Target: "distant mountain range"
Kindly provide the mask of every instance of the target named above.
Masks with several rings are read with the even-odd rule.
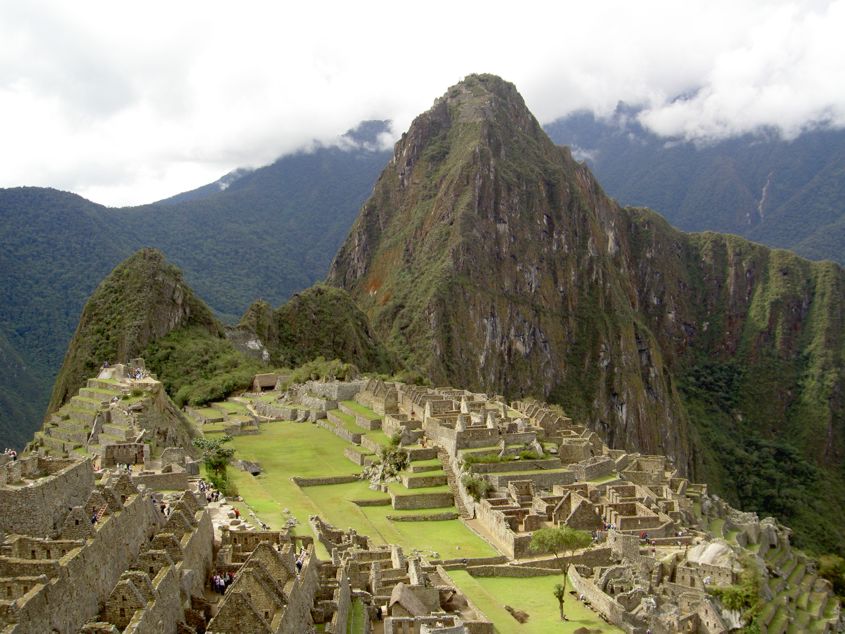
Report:
[[[771,130],[703,145],[658,137],[638,123],[636,109],[620,105],[612,117],[598,120],[592,113],[576,113],[544,126],[554,143],[572,146],[576,158],[586,160],[605,190],[622,204],[647,207],[656,210],[674,225],[686,231],[716,231],[737,234],[771,246],[788,248],[809,259],[831,259],[845,265],[845,130],[823,129],[808,131],[793,140],[784,140]]]
[[[5,378],[0,389],[0,442],[21,445],[39,424],[53,382],[84,303],[94,287],[117,263],[142,246],[159,247],[219,318],[233,323],[257,297],[275,306],[324,277],[331,260],[391,153],[380,149],[379,136],[387,131],[387,121],[370,121],[347,133],[342,144],[287,156],[264,168],[235,170],[215,182],[152,204],[112,210],[66,192],[28,187],[0,190],[0,266],[4,276],[0,306],[0,370]],[[572,146],[575,158],[586,160],[606,191],[624,204],[653,207],[679,228],[692,231],[713,230],[736,233],[767,244],[791,248],[812,259],[829,258],[843,263],[845,254],[845,131],[811,131],[790,142],[771,136],[740,137],[704,147],[658,138],[636,123],[636,110],[622,106],[607,121],[581,112],[544,126],[554,142]]]
[[[235,171],[214,183],[153,204],[128,208],[107,208],[70,193],[44,188],[25,187],[0,190],[0,267],[3,277],[0,307],[0,442],[21,446],[37,428],[46,409],[50,391],[85,302],[95,287],[118,263],[143,246],[157,247],[183,271],[187,281],[220,318],[233,323],[256,298],[263,298],[275,306],[324,277],[331,260],[391,152],[379,149],[378,135],[387,132],[387,121],[365,122],[345,135],[340,146],[322,147],[284,157],[264,168]]]

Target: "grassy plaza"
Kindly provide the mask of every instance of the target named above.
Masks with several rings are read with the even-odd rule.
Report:
[[[435,551],[442,558],[482,557],[498,555],[495,549],[476,535],[459,520],[421,521],[393,521],[388,516],[416,515],[422,516],[455,511],[455,507],[413,510],[395,510],[389,505],[389,494],[371,490],[366,481],[305,487],[299,487],[290,479],[295,476],[310,478],[340,476],[357,474],[362,470],[343,455],[343,450],[353,445],[328,431],[310,423],[279,422],[262,425],[260,434],[234,437],[230,445],[236,449],[236,458],[259,462],[263,473],[256,477],[235,469],[230,469],[230,473],[245,503],[252,508],[261,520],[276,530],[284,524],[286,508],[299,522],[296,533],[309,533],[308,516],[316,514],[340,529],[352,528],[379,543],[397,543],[409,553],[416,549],[429,556]],[[391,483],[390,488],[398,494],[424,493],[449,490],[446,486],[409,490],[398,483]],[[353,500],[383,500],[385,506],[358,506]]]

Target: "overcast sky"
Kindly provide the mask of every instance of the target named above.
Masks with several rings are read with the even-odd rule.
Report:
[[[543,124],[578,108],[608,115],[620,100],[644,106],[641,122],[663,136],[710,140],[773,125],[789,138],[812,126],[845,126],[845,2],[652,1],[528,2],[354,2],[322,3],[163,1],[0,1],[0,186],[39,185],[74,191],[97,202],[115,206],[149,202],[211,182],[237,166],[261,166],[316,139],[327,144],[362,119],[392,119],[398,134],[439,95],[470,72],[493,72],[514,83]]]

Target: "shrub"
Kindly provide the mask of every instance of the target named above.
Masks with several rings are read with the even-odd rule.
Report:
[[[488,494],[492,488],[492,485],[483,478],[469,475],[465,475],[462,479],[461,482],[469,495],[477,502]]]

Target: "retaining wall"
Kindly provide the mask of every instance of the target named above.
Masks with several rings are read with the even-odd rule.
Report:
[[[451,492],[445,493],[426,493],[403,495],[396,495],[391,492],[391,503],[393,508],[397,510],[410,509],[438,508],[452,506],[454,502],[453,496]]]

